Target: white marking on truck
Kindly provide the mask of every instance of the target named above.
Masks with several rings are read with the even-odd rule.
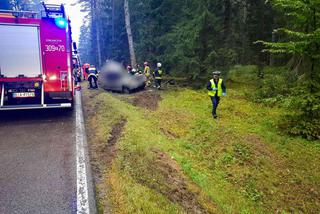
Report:
[[[87,174],[86,162],[85,149],[86,141],[84,123],[82,107],[81,100],[81,93],[77,92],[75,96],[76,98],[75,107],[76,105],[76,142],[77,176],[77,214],[90,214],[89,203],[88,191]]]

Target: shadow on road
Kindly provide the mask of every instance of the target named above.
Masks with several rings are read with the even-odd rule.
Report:
[[[71,118],[73,115],[73,111],[69,109],[39,109],[35,110],[24,110],[4,111],[0,111],[0,123],[3,122],[20,122],[26,121],[47,120],[55,120]]]

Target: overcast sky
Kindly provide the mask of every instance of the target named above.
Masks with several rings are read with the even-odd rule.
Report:
[[[73,35],[73,40],[77,42],[79,41],[80,32],[80,28],[83,22],[83,20],[85,15],[86,14],[80,11],[81,9],[80,5],[78,4],[75,6],[71,6],[71,4],[76,3],[77,3],[77,0],[47,0],[44,2],[52,4],[64,4],[65,6],[66,12],[69,17],[70,17]]]

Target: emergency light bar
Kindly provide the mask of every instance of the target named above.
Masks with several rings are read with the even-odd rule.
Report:
[[[68,22],[65,18],[59,17],[57,18],[55,18],[55,22],[56,26],[58,26],[60,28],[66,28],[68,24]]]
[[[44,8],[44,12],[45,12],[44,16],[48,18],[66,18],[65,10],[64,5],[60,4],[62,5],[46,4],[43,2],[42,4]]]

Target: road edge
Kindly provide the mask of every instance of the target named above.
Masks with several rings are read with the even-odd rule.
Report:
[[[81,91],[77,91],[75,95],[76,103],[75,101],[76,119],[76,143],[77,179],[77,214],[96,214],[97,212],[96,204],[94,187],[89,154],[88,149],[87,138],[85,129],[83,112]]]

